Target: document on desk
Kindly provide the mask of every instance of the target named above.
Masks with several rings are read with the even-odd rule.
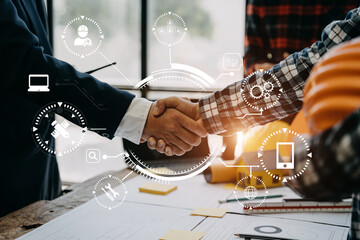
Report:
[[[206,232],[206,234],[202,240],[236,239],[241,239],[234,236],[234,234],[245,234],[287,238],[291,239],[314,240],[336,240],[347,239],[349,228],[345,227],[341,227],[322,224],[312,223],[302,221],[298,221],[286,219],[269,218],[234,214],[227,214],[222,218],[207,218],[192,231]]]
[[[177,190],[170,193],[165,196],[159,195],[155,195],[139,192],[139,188],[151,181],[141,176],[136,177],[125,182],[125,184],[128,190],[128,195],[125,201],[136,202],[147,204],[151,204],[174,207],[180,208],[193,209],[200,206],[203,207],[215,208],[220,205],[218,200],[227,198],[233,192],[230,190],[222,189],[222,184],[208,184],[202,175],[197,175],[197,176],[184,180],[171,182],[171,185],[177,185]]]
[[[93,199],[77,208],[57,218],[18,239],[35,240],[89,240],[94,239],[98,240],[113,239],[127,239],[131,240],[140,239],[156,239],[173,229],[190,231],[205,218],[198,216],[191,216],[189,210],[159,206],[152,206],[143,204],[126,202],[114,209],[110,210],[100,207]]]

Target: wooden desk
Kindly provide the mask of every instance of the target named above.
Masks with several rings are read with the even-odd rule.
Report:
[[[108,172],[88,180],[82,183],[74,184],[65,190],[69,192],[52,201],[46,200],[42,200],[31,204],[25,207],[0,218],[0,239],[14,239],[23,235],[42,225],[63,214],[77,207],[93,198],[92,190],[97,181],[102,177],[106,175],[111,174],[121,179],[132,171],[128,169],[125,169],[119,172]],[[127,177],[125,181],[134,177],[138,174],[132,174]]]

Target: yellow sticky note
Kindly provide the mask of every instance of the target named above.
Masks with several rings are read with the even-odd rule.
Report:
[[[171,230],[159,238],[159,240],[199,240],[206,234],[203,232],[185,231],[181,230]]]
[[[210,217],[214,217],[221,218],[226,214],[227,210],[228,209],[220,208],[209,208],[199,207],[195,209],[191,212],[191,215],[203,216]]]
[[[166,195],[171,192],[177,189],[177,186],[168,184],[153,183],[149,183],[141,187],[139,187],[139,191],[142,192],[161,195]]]

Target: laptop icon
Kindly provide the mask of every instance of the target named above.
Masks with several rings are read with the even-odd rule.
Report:
[[[48,92],[50,91],[49,86],[49,75],[47,74],[29,74],[29,87],[28,92]]]

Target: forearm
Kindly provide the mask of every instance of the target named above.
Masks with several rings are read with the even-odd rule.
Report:
[[[203,121],[208,132],[216,134],[228,131],[239,131],[257,125],[261,125],[276,120],[281,119],[300,110],[302,106],[303,94],[303,88],[312,68],[327,51],[338,44],[360,36],[360,23],[359,8],[350,12],[345,20],[334,22],[328,25],[323,32],[322,36],[322,40],[315,43],[310,47],[291,55],[268,71],[276,77],[271,77],[266,80],[276,85],[276,78],[278,80],[283,91],[277,104],[270,108],[263,111],[261,115],[245,115],[254,112],[254,109],[245,102],[243,96],[250,98],[249,88],[244,88],[242,93],[242,81],[237,82],[200,100],[200,109]],[[258,106],[266,105],[265,99],[254,100],[253,105]]]
[[[28,101],[36,104],[40,107],[54,101],[67,102],[77,107],[81,110],[87,121],[87,127],[96,127],[107,128],[99,133],[112,138],[134,96],[132,94],[119,90],[99,81],[92,76],[77,71],[69,64],[59,60],[45,53],[39,41],[38,37],[29,30],[24,22],[18,15],[16,9],[10,0],[0,2],[0,27],[2,34],[0,41],[0,51],[2,55],[3,62],[0,66],[0,72],[2,73],[1,84],[1,91],[7,91]],[[36,94],[28,92],[28,74],[40,73],[49,75],[49,86],[50,92]]]

